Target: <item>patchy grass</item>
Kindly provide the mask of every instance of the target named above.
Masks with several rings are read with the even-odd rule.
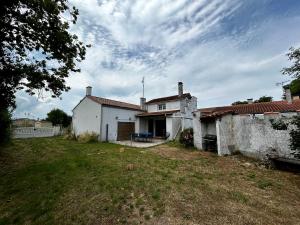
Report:
[[[80,143],[60,138],[42,138],[38,139],[14,140],[12,144],[0,150],[0,224],[300,224],[300,175],[284,172],[264,169],[256,166],[254,162],[240,156],[218,157],[212,153],[187,150],[181,146],[171,143],[144,150],[105,143]],[[245,163],[252,164],[245,167]]]

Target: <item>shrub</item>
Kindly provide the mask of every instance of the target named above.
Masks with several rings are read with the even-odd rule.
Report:
[[[270,123],[271,123],[273,129],[278,130],[287,130],[288,128],[288,124],[286,123],[281,119],[276,120],[272,119],[270,119]]]
[[[192,147],[194,146],[193,141],[193,129],[191,128],[187,129],[186,129],[181,132],[179,141],[180,143],[185,145],[185,147]]]
[[[98,140],[98,134],[94,132],[86,132],[78,136],[77,140],[82,143],[88,143],[97,142]]]
[[[0,143],[6,143],[10,141],[11,137],[11,115],[8,109],[0,109]]]
[[[300,159],[300,116],[295,116],[291,122],[292,125],[294,125],[294,127],[290,132],[290,146],[293,152],[291,153],[295,156],[293,157]]]

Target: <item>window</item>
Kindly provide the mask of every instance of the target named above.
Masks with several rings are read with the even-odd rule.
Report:
[[[158,110],[165,110],[166,108],[166,104],[164,102],[163,104],[159,104],[158,106]]]

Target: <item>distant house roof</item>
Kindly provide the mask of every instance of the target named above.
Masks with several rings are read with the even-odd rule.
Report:
[[[153,99],[145,103],[148,104],[162,102],[174,101],[186,98],[190,98],[189,99],[192,97],[190,93],[184,93],[182,96],[176,95],[164,97]]]
[[[298,110],[300,110],[300,100],[296,100],[291,103],[289,103],[286,101],[278,101],[259,103],[246,104],[230,106],[215,107],[209,108],[203,108],[198,110],[201,112],[201,118],[212,118],[219,117],[223,115],[231,113],[234,114],[262,114],[268,112],[294,112]]]
[[[149,112],[145,112],[140,114],[138,114],[135,116],[142,117],[157,116],[158,116],[173,115],[171,114],[181,111],[179,110],[170,110],[168,111]]]
[[[139,105],[132,104],[124,102],[109,99],[93,96],[88,96],[86,97],[99,104],[101,104],[107,106],[115,107],[120,108],[132,110],[142,111]]]

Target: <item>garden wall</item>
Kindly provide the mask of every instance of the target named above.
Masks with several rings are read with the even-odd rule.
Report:
[[[292,158],[290,147],[290,140],[289,130],[277,130],[273,129],[268,116],[265,115],[264,119],[260,119],[252,116],[253,115],[227,115],[217,120],[216,126],[218,141],[218,154],[221,155],[231,154],[235,152],[240,152],[243,154],[251,157],[262,158],[267,154],[274,150],[278,156],[283,157]],[[284,121],[288,121],[289,119],[285,117]]]
[[[14,128],[13,131],[13,138],[25,138],[44,137],[49,137],[59,135],[61,134],[61,130],[59,126],[54,126],[56,127],[46,127],[42,128],[26,127]]]

